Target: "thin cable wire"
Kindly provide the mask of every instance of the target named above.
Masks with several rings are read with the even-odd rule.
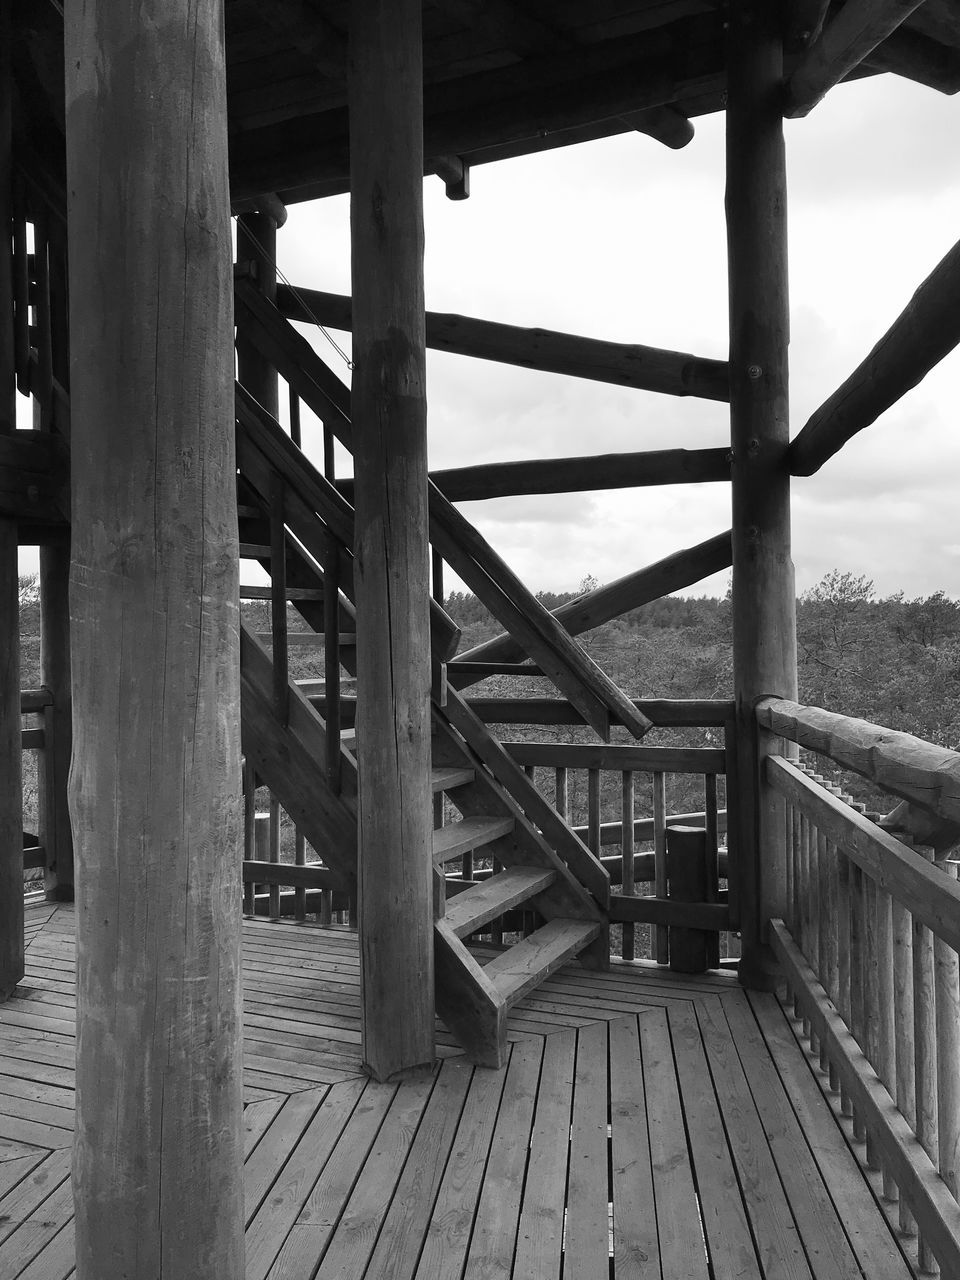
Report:
[[[355,363],[321,323],[301,293],[290,281],[280,267],[274,256],[268,251],[259,239],[249,228],[244,226],[244,234],[259,250],[262,255],[269,263],[278,277],[287,287],[303,309],[309,319],[319,330],[351,371],[355,368]],[[240,215],[233,215],[236,221]]]

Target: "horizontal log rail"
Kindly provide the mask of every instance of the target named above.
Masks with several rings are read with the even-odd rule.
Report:
[[[687,748],[630,746],[611,744],[577,744],[516,742],[504,741],[503,747],[523,766],[652,772],[719,774],[725,771],[725,753],[723,749],[696,747]]]
[[[554,615],[571,635],[578,635],[602,625],[665,595],[674,593],[732,565],[731,533],[727,531],[692,547],[676,552],[652,564],[584,594],[554,610]],[[460,654],[459,659],[465,662],[504,662],[521,660],[527,655],[512,635],[500,635]],[[458,675],[455,681],[460,688],[473,681],[465,676]]]
[[[730,477],[730,454],[727,448],[697,450],[675,449],[576,457],[499,462],[430,472],[430,478],[451,502],[475,501],[510,496],[580,492],[650,486],[728,481]],[[352,501],[353,480],[338,481],[338,489]]]
[[[600,341],[542,329],[528,329],[464,316],[426,312],[426,343],[430,348],[537,370],[680,396],[692,395],[723,402],[730,398],[726,362],[651,347]],[[351,297],[280,284],[277,291],[277,309],[288,319],[350,331],[352,327],[352,304]]]
[[[812,475],[854,435],[872,424],[960,343],[960,317],[956,303],[960,285],[960,245],[958,241],[916,291],[909,304],[850,377],[813,414],[791,444],[787,454],[788,467],[793,475]]]
[[[960,824],[960,753],[933,744],[909,734],[891,730],[869,722],[789,701],[771,698],[759,702],[756,711],[759,724],[773,733],[827,758],[908,802],[951,823]]]
[[[775,755],[766,760],[765,780],[785,802],[787,851],[787,919],[770,922],[770,941],[785,973],[797,1013],[844,1112],[853,1117],[854,1137],[866,1140],[866,1163],[882,1172],[885,1199],[898,1202],[901,1230],[918,1233],[918,1261],[923,1272],[938,1264],[946,1275],[960,1274],[960,1206],[957,1199],[960,1164],[960,894],[956,862],[937,858],[934,849],[899,839],[875,823],[834,784],[826,784],[805,767]]]

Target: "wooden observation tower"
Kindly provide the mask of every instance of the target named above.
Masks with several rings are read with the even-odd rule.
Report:
[[[960,86],[958,0],[428,0],[0,0],[0,1052],[0,1276],[20,1280],[478,1277],[904,1277],[921,1268],[960,1278],[960,893],[945,854],[960,818],[960,755],[798,702],[789,492],[921,379],[960,339],[960,246],[943,260],[861,366],[790,440],[784,117],[805,116],[838,81],[886,72],[953,94]],[[726,112],[729,361],[424,312],[422,183],[443,180],[451,200],[468,198],[471,167],[636,130],[680,149],[702,114]],[[730,406],[723,448],[428,471],[426,347]],[[692,482],[730,483],[731,529],[549,613],[454,505],[478,496]],[[632,700],[589,658],[578,634],[732,565],[734,684],[723,701]],[[279,285],[274,256],[288,204],[351,192],[352,297]],[[43,688],[20,687],[16,556],[21,545],[40,546]],[[465,654],[442,600],[446,564],[502,625],[502,636]],[[817,759],[907,802],[903,830],[880,826],[817,775]],[[306,319],[353,331],[352,386],[329,369],[293,323]],[[290,676],[290,617],[322,638],[325,679],[304,684]],[[271,621],[266,639],[241,617],[240,562],[262,566]],[[39,844],[23,849],[22,750],[40,752]],[[703,775],[703,810],[679,823],[664,807],[668,773]],[[492,700],[470,691],[492,673],[540,679],[546,697]],[[509,724],[589,727],[589,744],[509,743]],[[571,820],[566,787],[576,769],[587,777],[588,821]],[[708,728],[705,746],[658,746],[657,729]],[[324,457],[301,450],[301,413],[323,423]],[[601,823],[602,776],[618,778],[618,819]],[[278,857],[279,811],[297,830],[294,861]],[[633,960],[633,930],[652,926],[654,962]],[[45,894],[24,901],[24,865],[43,868]],[[635,778],[652,775],[653,813],[637,814]],[[719,964],[718,933],[740,938],[739,961]],[[17,427],[17,392],[32,399],[33,428]],[[334,444],[353,455],[352,476],[335,474]],[[342,907],[358,927],[329,927]],[[266,787],[272,818],[254,812]],[[624,940],[611,964],[611,924]]]

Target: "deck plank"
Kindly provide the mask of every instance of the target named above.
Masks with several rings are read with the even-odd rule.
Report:
[[[531,1141],[525,1193],[520,1217],[513,1275],[513,1280],[540,1280],[545,1276],[559,1275],[562,1249],[575,1066],[577,1051],[577,1034],[572,1028],[549,1037],[545,1044]]]
[[[744,1280],[910,1280],[909,1267],[829,1105],[813,1065],[772,997],[745,996],[727,975],[682,977],[648,964],[613,965],[607,974],[566,965],[515,1006],[509,1021],[510,1058],[504,1071],[474,1070],[440,1029],[436,1072],[404,1084],[376,1085],[361,1074],[359,960],[356,936],[344,929],[245,920],[244,1134],[250,1280],[322,1280],[355,1274],[369,1280],[594,1280],[665,1280],[737,1275]],[[27,979],[0,1012],[0,1274],[4,1280],[68,1280],[74,1266],[69,1141],[72,1122],[75,1001],[73,908],[54,905],[31,931]]]
[[[613,1208],[613,1246],[616,1275],[622,1280],[661,1280],[662,1276],[654,1196],[653,1172],[650,1159],[650,1138],[647,1117],[647,1105],[641,1061],[638,1017],[625,1017],[609,1022],[611,1154],[611,1196]]]

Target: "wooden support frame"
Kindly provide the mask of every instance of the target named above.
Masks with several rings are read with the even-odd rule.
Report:
[[[355,0],[350,9],[349,74],[352,266],[355,310],[352,427],[356,482],[355,531],[356,569],[362,1035],[365,1067],[378,1080],[430,1066],[434,1059],[434,958],[430,695],[431,683],[423,262],[423,142],[421,0]]]
[[[585,594],[553,611],[556,618],[571,635],[578,635],[645,604],[690,585],[732,565],[731,533],[727,531],[694,546],[671,554],[663,559]],[[523,649],[508,635],[499,635],[461,654],[460,661],[483,662],[517,662],[525,656]],[[457,680],[459,688],[472,681]]]
[[[862,61],[916,9],[922,4],[924,0],[847,0],[841,10],[822,30],[788,80],[784,92],[784,115],[790,118],[804,116],[838,83]]]
[[[916,291],[908,305],[858,367],[809,419],[792,443],[787,457],[793,475],[812,475],[854,435],[871,425],[960,343],[960,315],[955,301],[960,291],[960,242],[956,243]]]
[[[39,759],[39,779],[41,799],[39,838],[45,852],[45,894],[49,900],[66,901],[74,898],[74,853],[68,801],[68,782],[72,751],[71,643],[69,601],[70,544],[68,535],[40,549],[41,649],[41,678],[52,699],[45,711],[45,749]]]
[[[75,747],[70,793],[77,861],[77,1106],[73,1170],[77,1280],[99,1280],[108,1275],[224,1277],[244,1275],[240,927],[240,710],[232,272],[222,0],[147,0],[136,6],[94,4],[72,8],[66,16],[66,112],[72,368],[73,560],[71,578]]]
[[[723,402],[729,399],[726,362],[635,344],[623,344],[593,339],[538,328],[530,329],[453,314],[426,312],[426,344],[430,348],[522,367],[679,396],[691,395]],[[353,326],[351,297],[280,284],[277,290],[277,308],[289,319],[307,323],[319,323],[348,332]]]
[[[762,0],[732,0],[729,11],[726,210],[729,273],[733,542],[733,641],[738,753],[737,837],[738,915],[744,947],[738,973],[743,984],[763,988],[775,982],[774,963],[765,946],[766,921],[786,914],[786,855],[782,806],[762,780],[762,760],[776,746],[759,735],[753,708],[758,697],[782,691],[782,696],[795,696],[797,677],[794,573],[790,553],[790,479],[784,458],[789,441],[787,348],[789,332],[786,232],[786,183],[783,132],[777,97],[784,67],[778,8]]]

